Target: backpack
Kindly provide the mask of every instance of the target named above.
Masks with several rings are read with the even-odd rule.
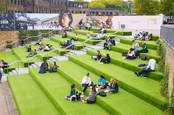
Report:
[[[140,59],[142,60],[146,60],[147,58],[148,57],[144,56]]]
[[[122,56],[127,56],[128,54],[128,52],[124,52],[123,51]]]
[[[102,92],[99,92],[99,95],[103,97],[106,97],[107,96],[105,92],[104,91],[100,91]]]

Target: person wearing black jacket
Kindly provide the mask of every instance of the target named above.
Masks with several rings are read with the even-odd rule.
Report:
[[[115,79],[112,78],[110,81],[110,84],[108,86],[108,90],[107,90],[104,92],[116,93],[120,90],[119,89],[117,82],[116,83]]]
[[[103,57],[100,61],[100,64],[106,63],[110,63],[110,55],[108,53],[104,59]]]

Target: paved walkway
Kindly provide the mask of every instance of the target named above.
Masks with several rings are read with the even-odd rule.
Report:
[[[172,92],[173,81],[174,73],[174,50],[168,47],[167,50],[166,58],[167,64],[168,64],[170,68],[169,79],[169,88],[168,86],[169,90],[169,100]]]
[[[0,115],[18,115],[18,113],[15,103],[13,99],[13,97],[10,90],[9,86],[7,82],[3,82],[1,83],[0,84]]]

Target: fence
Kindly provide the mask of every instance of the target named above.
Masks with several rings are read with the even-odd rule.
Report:
[[[162,25],[160,31],[160,36],[173,50],[174,48],[174,25]]]

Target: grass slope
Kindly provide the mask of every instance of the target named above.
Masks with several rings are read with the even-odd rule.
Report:
[[[18,59],[23,61],[26,60],[30,59],[31,58],[27,58],[27,57],[29,53],[25,51],[27,50],[24,48],[13,48],[12,51],[18,58]],[[33,62],[42,61],[37,57],[35,57],[33,58],[32,59],[28,61],[22,62],[26,68],[26,65],[27,67],[29,63],[29,65],[35,63]]]
[[[8,76],[8,82],[9,84],[14,98],[20,115],[58,115],[60,114],[56,109],[54,106],[45,95],[39,87],[33,80],[30,75],[26,74],[24,75],[18,75]]]
[[[111,94],[109,93],[108,92],[107,97],[102,97],[98,96],[97,99],[97,103],[102,106],[103,105],[108,105],[104,107],[107,108],[111,108],[123,115],[129,115],[127,114],[136,115],[141,114],[141,115],[145,114],[152,115],[158,115],[162,114],[162,111],[148,103],[142,100],[128,92],[120,88],[119,93],[115,94]],[[64,61],[60,62],[57,62],[57,63],[60,67],[58,73],[60,73],[62,72],[67,75],[67,79],[71,79],[71,81],[77,84],[81,87],[81,81],[85,75],[85,74],[89,72],[89,71],[74,63],[70,61]],[[98,76],[95,74],[91,72],[90,71],[91,80],[95,83],[97,82]],[[142,112],[143,110],[143,114]],[[112,111],[111,113],[113,113]]]
[[[69,59],[75,63],[76,63],[82,66],[91,71],[92,71],[98,75],[103,74],[105,77],[106,75],[107,80],[111,78],[115,78],[118,82],[120,86],[121,87],[126,90],[132,93],[150,103],[154,105],[159,108],[164,109],[167,107],[167,100],[161,96],[159,82],[151,79],[146,79],[137,77],[133,72],[127,69],[117,66],[113,64],[104,64],[102,65],[97,62],[90,60],[90,56],[88,55],[83,55],[81,56],[70,56]]]
[[[52,101],[62,113],[60,114],[76,115],[80,115],[82,114],[87,115],[91,114],[92,115],[100,114],[107,115],[108,113],[103,109],[97,105],[95,104],[84,104],[78,101],[79,102],[71,102],[64,99],[65,96],[69,95],[70,91],[70,83],[63,78],[62,76],[57,73],[52,73],[40,74],[38,73],[39,69],[37,67],[36,69],[32,69],[31,68],[30,73],[35,80],[41,87],[46,94]]]
[[[137,66],[140,64],[148,64],[148,61],[144,61],[140,59],[132,60],[127,60],[122,58],[124,58],[121,53],[112,51],[104,50],[100,49],[101,53],[102,53],[103,57],[106,56],[107,53],[109,53],[111,57],[111,63],[112,63],[119,66],[123,67],[135,72],[135,71],[139,71],[143,69]],[[159,80],[163,78],[163,74],[159,72],[155,71],[157,72],[152,72],[145,74],[149,76],[147,77],[153,78],[151,79]],[[87,53],[88,54],[92,56],[95,55],[97,55],[97,50],[88,50]],[[157,65],[158,67],[158,64]]]

